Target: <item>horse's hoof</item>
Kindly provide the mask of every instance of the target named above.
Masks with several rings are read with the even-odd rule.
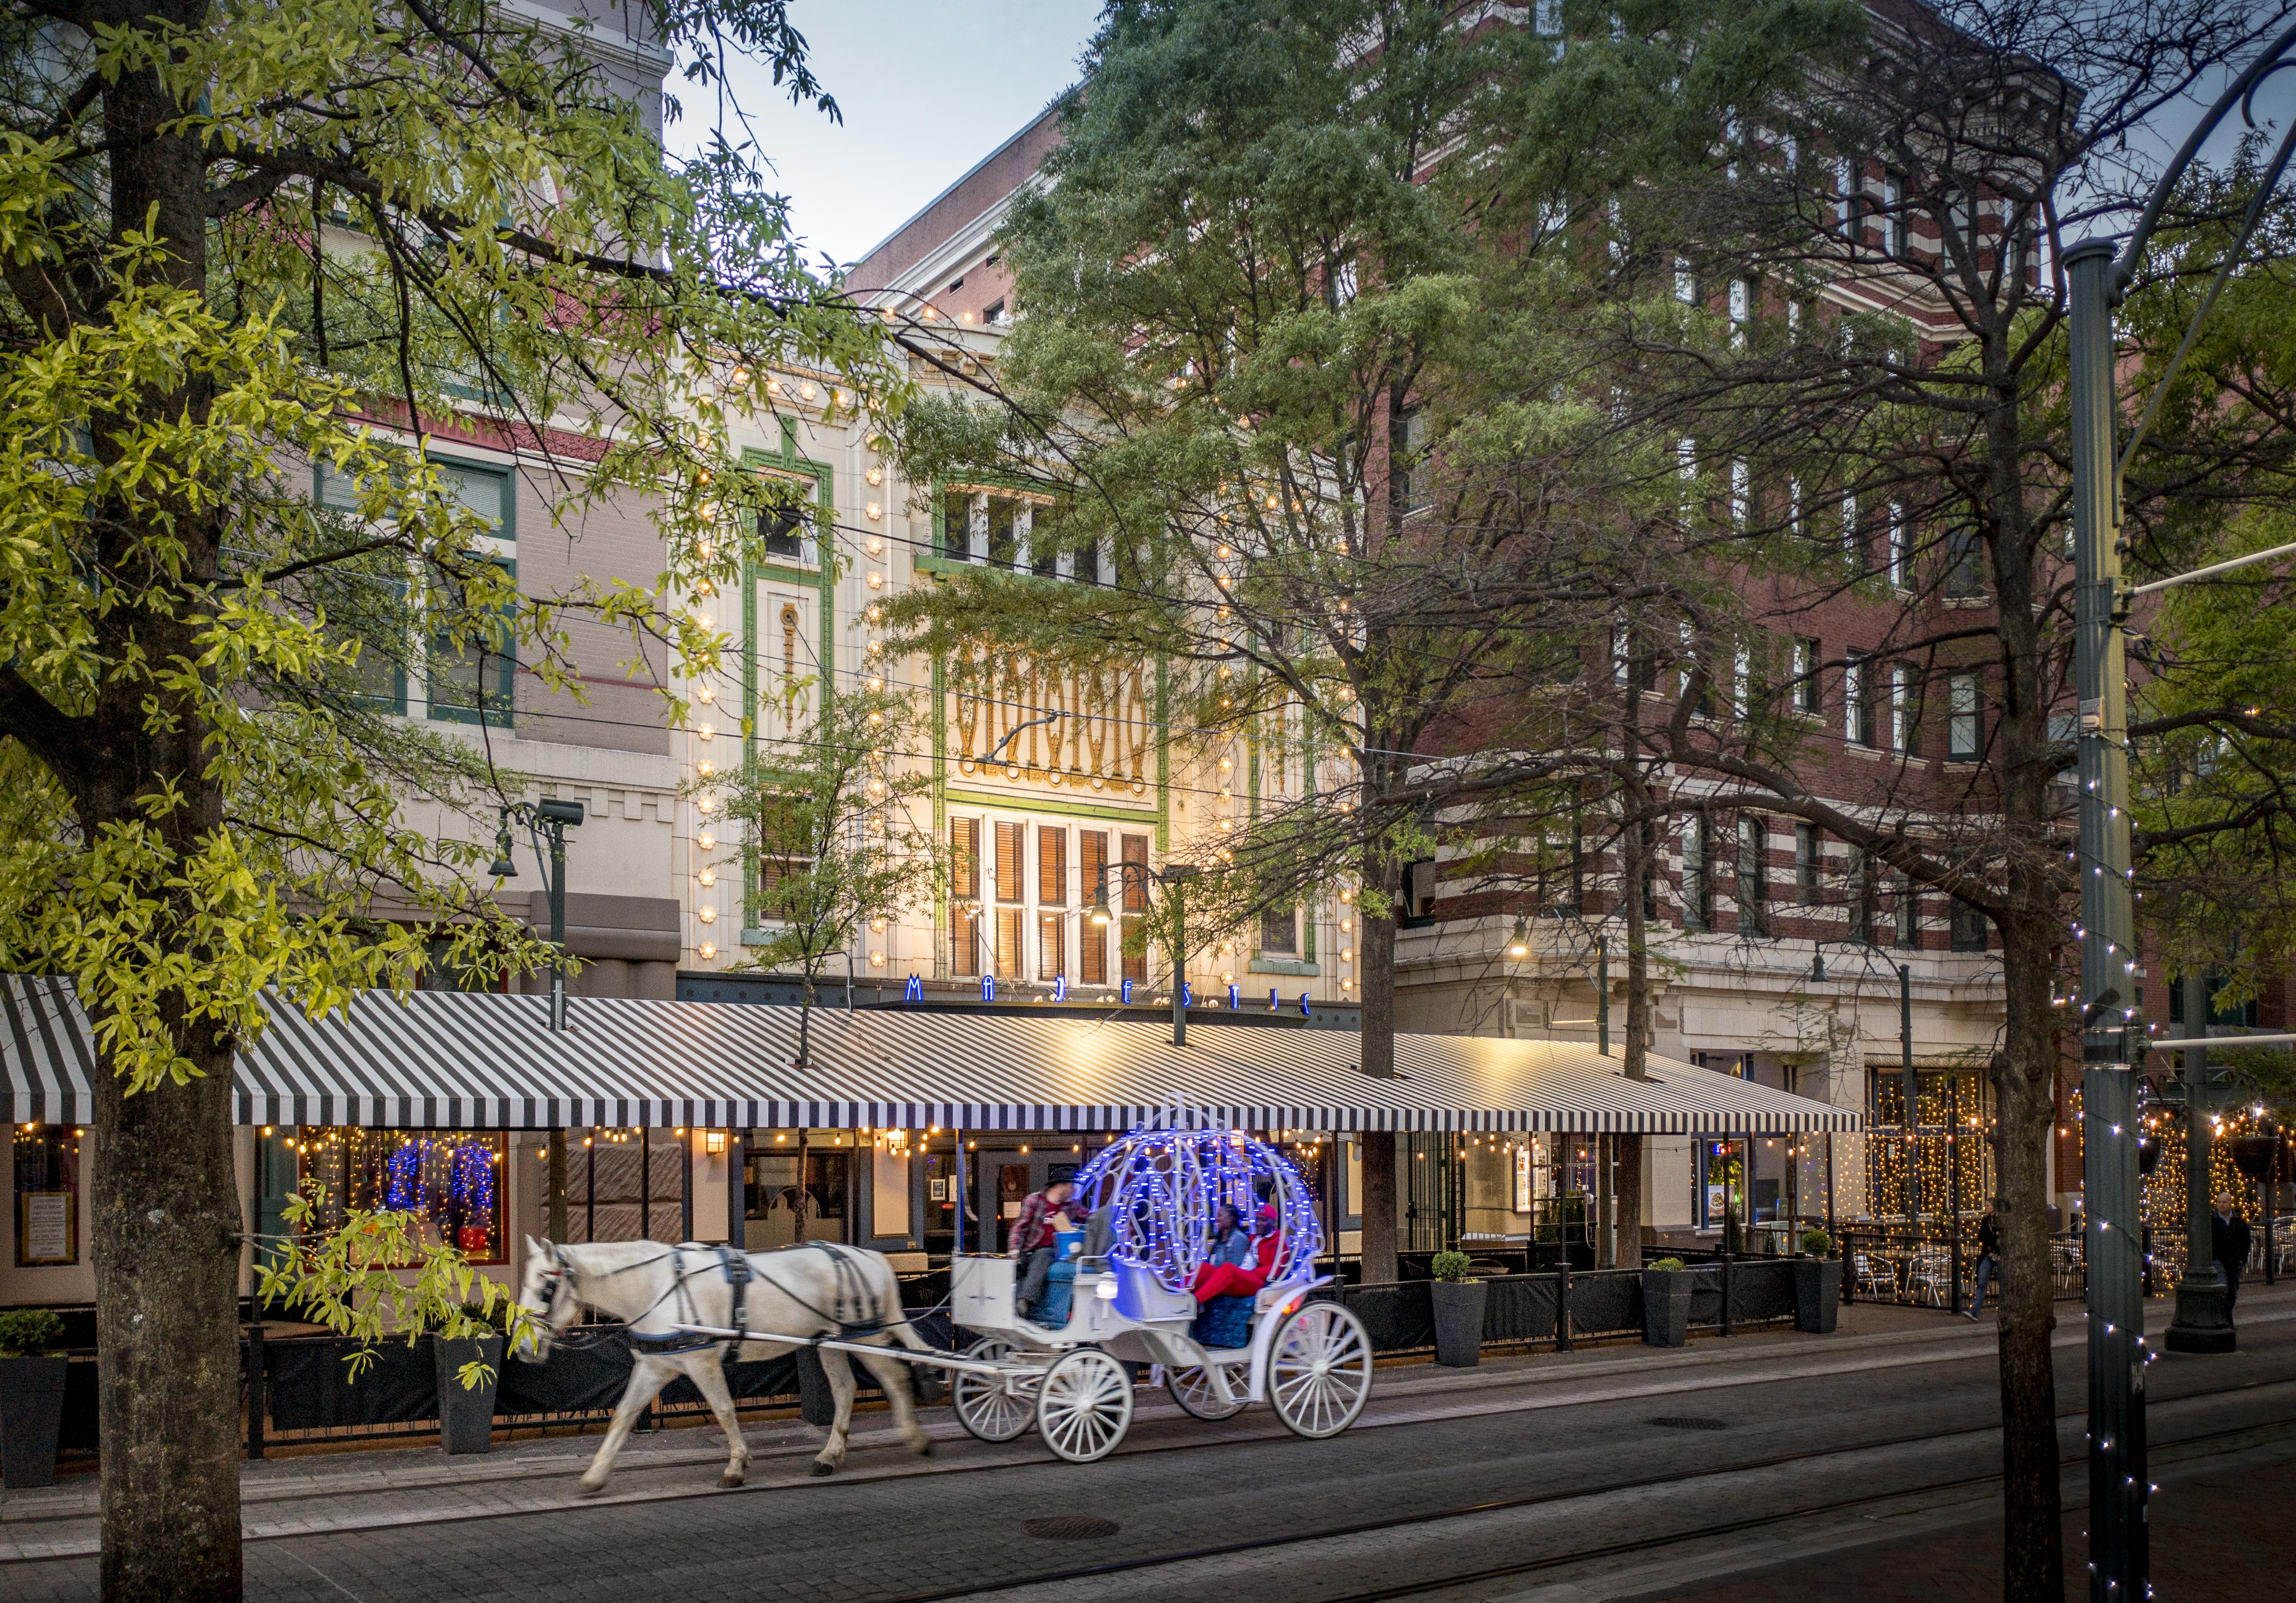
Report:
[[[724,1488],[734,1488],[743,1485],[745,1477],[742,1471],[729,1470],[722,1474],[718,1484]]]
[[[835,1473],[837,1466],[816,1460],[811,1464],[809,1473],[816,1477],[826,1476]]]
[[[593,1483],[586,1479],[578,1484],[578,1492],[580,1495],[586,1497],[597,1495],[604,1490],[605,1483],[603,1481]]]
[[[912,1450],[916,1456],[931,1456],[934,1451],[934,1443],[932,1439],[928,1436],[920,1438],[913,1443]]]

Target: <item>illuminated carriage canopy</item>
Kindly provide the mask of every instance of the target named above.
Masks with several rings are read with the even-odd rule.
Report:
[[[1258,1234],[1263,1209],[1279,1240],[1266,1278],[1270,1285],[1289,1281],[1311,1267],[1322,1242],[1313,1192],[1290,1158],[1278,1149],[1211,1118],[1202,1110],[1177,1103],[1103,1149],[1076,1175],[1077,1196],[1087,1213],[1109,1207],[1113,1234],[1112,1256],[1145,1266],[1168,1290],[1185,1290],[1209,1258],[1215,1211],[1226,1204]]]
[[[234,1063],[235,1116],[240,1123],[480,1130],[605,1126],[965,1128],[978,1130],[1124,1130],[1156,1117],[1173,1096],[1185,1097],[1221,1124],[1247,1130],[1624,1132],[1762,1135],[1859,1129],[1859,1114],[1675,1060],[1652,1056],[1647,1081],[1628,1081],[1618,1059],[1578,1043],[1414,1034],[1398,1036],[1395,1078],[1365,1076],[1356,1032],[1191,1023],[1185,1048],[1171,1046],[1168,1021],[1139,1016],[816,1008],[811,1023],[812,1067],[795,1069],[796,1007],[573,998],[566,1032],[549,1031],[545,997],[418,991],[404,999],[371,992],[319,1021],[275,1002],[269,1027]],[[96,1060],[89,1025],[62,980],[0,976],[7,1115],[12,1122],[86,1120]]]

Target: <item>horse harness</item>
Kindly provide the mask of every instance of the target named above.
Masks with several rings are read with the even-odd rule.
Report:
[[[835,1289],[832,1311],[821,1310],[764,1271],[748,1254],[723,1245],[715,1247],[716,1270],[724,1275],[732,1297],[731,1328],[738,1333],[734,1342],[748,1341],[747,1294],[752,1278],[762,1278],[792,1302],[834,1328],[835,1338],[849,1340],[879,1334],[885,1327],[856,1259],[838,1244],[808,1241],[794,1250],[816,1250],[827,1254],[832,1262]],[[632,1348],[643,1356],[675,1356],[718,1345],[728,1338],[697,1335],[683,1329],[657,1334],[625,1329]],[[673,1284],[630,1324],[635,1324],[675,1295],[681,1325],[699,1323],[689,1287],[685,1247],[671,1249],[675,1263]],[[806,1340],[811,1346],[830,1336],[819,1334]]]

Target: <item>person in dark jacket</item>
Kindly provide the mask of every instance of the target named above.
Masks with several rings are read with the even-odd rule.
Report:
[[[2235,1211],[2234,1200],[2229,1193],[2217,1193],[2210,1224],[2210,1250],[2226,1283],[2226,1309],[2228,1320],[2235,1307],[2241,1278],[2251,1250],[2252,1230],[2247,1221]]]
[[[1978,1257],[1974,1274],[1975,1294],[1966,1316],[1974,1322],[1980,1318],[1988,1287],[2000,1270],[1997,1218],[1994,1208],[1989,1206],[1978,1228]]]

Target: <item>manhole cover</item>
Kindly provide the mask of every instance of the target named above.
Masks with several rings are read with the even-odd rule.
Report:
[[[1106,1538],[1117,1534],[1120,1528],[1118,1523],[1105,1518],[1088,1516],[1056,1516],[1022,1521],[1021,1528],[1025,1533],[1037,1538],[1059,1541],[1078,1541]]]
[[[1652,1418],[1648,1422],[1654,1426],[1669,1429],[1696,1431],[1718,1431],[1728,1428],[1728,1422],[1716,1418],[1699,1417],[1662,1416]]]

